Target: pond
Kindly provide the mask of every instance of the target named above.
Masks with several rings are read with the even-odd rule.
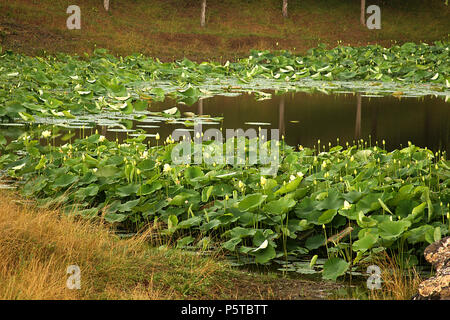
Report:
[[[194,131],[193,127],[187,127],[184,122],[190,119],[182,116],[194,114],[201,119],[203,132],[209,128],[246,130],[250,128],[280,129],[280,135],[284,135],[288,145],[295,146],[315,147],[320,139],[322,147],[337,144],[338,138],[340,145],[353,144],[355,140],[362,139],[371,145],[386,143],[386,150],[392,150],[407,146],[409,141],[420,147],[426,147],[434,151],[450,151],[450,109],[448,103],[441,97],[428,96],[420,97],[371,96],[357,93],[337,94],[329,94],[301,92],[278,94],[270,90],[271,99],[257,100],[254,94],[245,94],[234,96],[226,96],[218,95],[203,99],[190,106],[168,98],[163,102],[151,103],[150,111],[160,112],[176,106],[181,113],[181,117],[175,121],[155,116],[150,116],[141,121],[122,114],[104,114],[84,117],[71,121],[64,120],[62,124],[69,124],[76,132],[75,137],[91,134],[94,127],[110,140],[117,139],[122,140],[129,135],[133,136],[138,134],[139,130],[144,130],[153,143],[157,132],[163,141],[176,129]],[[20,127],[3,123],[0,127],[1,133],[12,138],[22,131]],[[45,124],[56,124],[61,123],[52,118],[40,120]],[[116,124],[127,122],[126,127],[118,128]],[[82,130],[81,125],[85,125],[86,129]]]
[[[213,127],[220,129],[242,129],[257,128],[279,129],[287,144],[292,146],[301,145],[312,148],[317,146],[319,140],[328,152],[328,144],[353,145],[356,140],[363,139],[371,146],[377,144],[391,150],[406,147],[409,141],[418,146],[435,150],[449,151],[450,124],[450,111],[447,102],[441,97],[428,96],[418,97],[375,96],[357,93],[324,94],[304,92],[291,92],[280,94],[274,91],[266,91],[268,96],[248,93],[232,96],[217,95],[200,100],[189,106],[170,99],[160,102],[151,103],[149,112],[135,112],[127,114],[104,112],[94,115],[83,115],[73,120],[52,118],[37,118],[36,123],[62,126],[64,131],[72,130],[73,137],[90,136],[95,129],[112,141],[116,139],[121,140],[145,132],[154,146],[157,133],[161,138],[160,144],[177,129],[192,130],[193,118],[203,122],[203,130]],[[307,275],[315,279],[322,273],[326,259],[318,259],[313,270],[308,257],[290,261],[274,260],[269,270],[284,273]],[[0,133],[11,139],[15,138],[30,125],[18,122],[14,123],[1,123]],[[348,272],[360,288],[367,275],[362,271],[352,267]],[[248,267],[255,264],[253,255],[247,259],[232,260],[232,265]],[[141,196],[135,200],[131,200],[129,191],[119,191],[117,195],[129,200],[123,206],[140,200]],[[160,211],[166,216],[173,212],[183,214],[184,208],[170,208]],[[357,166],[350,169],[355,171],[355,185],[364,187],[364,181],[357,181]],[[379,197],[383,197],[382,193],[375,193],[370,201],[374,200],[385,205]],[[60,136],[53,144],[64,144],[67,140]],[[303,213],[311,209],[299,206],[301,218],[305,218]],[[131,207],[121,207],[120,212],[131,211]],[[396,177],[401,170],[397,169],[389,174]],[[154,214],[154,209],[148,210],[143,205],[141,209]],[[170,109],[169,115],[177,115],[168,117],[162,115]],[[444,206],[442,202],[436,206],[436,211]],[[424,269],[420,257],[418,269]],[[213,208],[211,214],[222,215]],[[317,200],[318,194],[314,193],[311,197]],[[419,202],[413,202],[413,206],[420,207]],[[22,169],[21,164],[14,167],[18,170]],[[347,172],[346,179],[353,179]],[[425,225],[435,233],[432,226]],[[202,185],[198,190],[207,190]],[[314,251],[315,244],[308,248]],[[321,185],[318,190],[328,187]],[[43,138],[42,143],[50,143]],[[340,207],[332,204],[333,209]],[[330,165],[339,165],[332,161]],[[320,210],[329,208],[321,206]],[[435,188],[432,194],[437,195]],[[94,207],[95,213],[99,210]],[[311,184],[311,178],[307,183]]]
[[[381,146],[382,140],[386,140],[386,148],[390,150],[408,145],[408,140],[421,147],[449,152],[450,122],[450,107],[443,99],[430,96],[418,98],[372,97],[356,94],[314,94],[299,92],[280,95],[272,94],[272,99],[257,101],[250,93],[234,97],[217,96],[199,101],[196,105],[190,107],[183,105],[178,105],[181,112],[193,112],[197,114],[204,114],[223,117],[223,123],[215,127],[238,129],[258,128],[260,126],[266,128],[278,128],[285,137],[287,144],[293,146],[300,145],[311,147],[316,145],[319,138],[324,146],[330,142],[334,145],[338,137],[341,144],[350,143],[357,139],[371,140],[374,145],[377,140]],[[157,110],[163,110],[174,105],[170,100],[154,106]],[[150,131],[165,136],[171,133],[171,128],[161,128]]]

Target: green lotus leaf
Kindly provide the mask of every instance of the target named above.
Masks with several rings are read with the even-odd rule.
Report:
[[[351,264],[347,262],[342,259],[336,257],[332,258],[331,258],[326,261],[323,267],[322,277],[325,279],[335,281],[340,276],[344,275],[345,273],[348,269],[350,265]]]
[[[259,193],[255,193],[247,196],[239,202],[238,206],[239,210],[244,211],[251,211],[261,205],[267,197],[267,195],[263,195]]]

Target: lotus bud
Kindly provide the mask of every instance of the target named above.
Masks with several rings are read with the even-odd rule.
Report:
[[[266,179],[265,177],[261,176],[260,181],[261,186],[264,186],[265,185],[267,180]]]

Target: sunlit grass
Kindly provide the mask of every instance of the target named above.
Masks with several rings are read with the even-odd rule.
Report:
[[[168,247],[160,250],[150,247],[145,243],[152,231],[148,231],[139,236],[125,240],[111,234],[110,230],[104,226],[61,216],[58,210],[35,209],[23,203],[15,194],[1,194],[0,199],[0,258],[2,262],[0,268],[0,299],[161,299],[194,298],[211,297],[206,286],[221,287],[214,275],[224,271],[224,266],[210,258],[200,258],[194,255],[184,254]],[[68,265],[78,265],[81,270],[81,290],[69,290],[66,286]]]

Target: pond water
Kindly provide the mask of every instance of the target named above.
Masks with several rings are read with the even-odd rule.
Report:
[[[134,119],[135,115],[127,115],[108,113],[97,115],[87,115],[71,121],[63,120],[59,122],[54,119],[41,119],[41,123],[70,125],[78,137],[91,134],[95,128],[109,139],[121,139],[139,134],[139,130],[143,130],[153,142],[157,132],[163,142],[175,129],[194,131],[193,127],[183,124],[193,118],[186,117],[186,113],[200,117],[203,131],[213,127],[224,130],[225,137],[225,129],[241,129],[246,130],[250,128],[279,129],[280,135],[284,135],[287,144],[293,146],[302,145],[308,147],[316,147],[319,139],[328,150],[328,142],[336,146],[338,138],[341,145],[352,144],[355,140],[362,139],[370,145],[382,145],[382,140],[386,141],[386,149],[391,150],[407,146],[409,140],[417,146],[450,152],[450,105],[441,97],[428,96],[422,97],[369,96],[357,93],[339,94],[330,94],[299,92],[278,95],[271,91],[270,99],[259,100],[252,94],[243,94],[236,96],[216,96],[203,99],[190,106],[168,99],[163,102],[151,103],[150,111],[154,112],[166,110],[175,106],[179,109],[181,117],[174,121],[160,116],[149,115],[143,121]],[[26,128],[3,123],[0,126],[1,133],[12,139]],[[117,123],[125,123],[125,127],[117,128]],[[82,125],[86,126],[85,130],[80,129]]]
[[[314,147],[320,138],[321,145],[336,144],[338,137],[341,145],[359,139],[363,139],[374,146],[377,140],[380,146],[385,139],[387,149],[391,150],[407,146],[409,140],[416,145],[434,150],[450,151],[450,106],[444,99],[431,96],[417,98],[371,97],[358,94],[313,94],[301,92],[280,95],[273,94],[271,99],[259,101],[251,94],[245,94],[233,97],[217,96],[201,100],[190,107],[170,100],[153,104],[151,111],[163,111],[176,105],[182,114],[187,112],[214,117],[223,117],[223,121],[213,121],[207,125],[203,124],[203,131],[212,127],[226,129],[244,129],[255,128],[280,129],[280,135],[284,135],[288,145],[294,146],[299,145]],[[150,134],[159,133],[163,140],[172,133],[174,129],[187,129],[182,123],[167,125],[157,121],[144,123],[134,122],[133,129],[143,129]],[[103,131],[109,139],[124,138],[125,132],[109,132],[103,127]]]
[[[240,128],[245,130],[252,127],[273,128],[278,128],[281,134],[285,135],[287,144],[292,146],[299,145],[310,147],[316,146],[319,138],[323,146],[329,142],[334,145],[338,137],[341,144],[350,143],[357,139],[371,140],[373,145],[378,140],[381,146],[382,139],[386,140],[386,148],[391,150],[403,146],[407,146],[408,140],[421,147],[427,147],[433,150],[449,151],[450,123],[450,106],[443,99],[429,96],[420,98],[372,97],[362,96],[358,94],[312,94],[300,92],[281,95],[272,95],[272,99],[257,101],[252,95],[246,94],[235,97],[217,96],[203,100],[190,107],[182,105],[178,106],[181,112],[191,112],[223,117],[223,123],[218,127],[235,129]],[[167,101],[155,106],[159,111],[174,105]],[[158,132],[164,136],[172,131],[161,128]],[[267,126],[251,123],[267,123]]]

